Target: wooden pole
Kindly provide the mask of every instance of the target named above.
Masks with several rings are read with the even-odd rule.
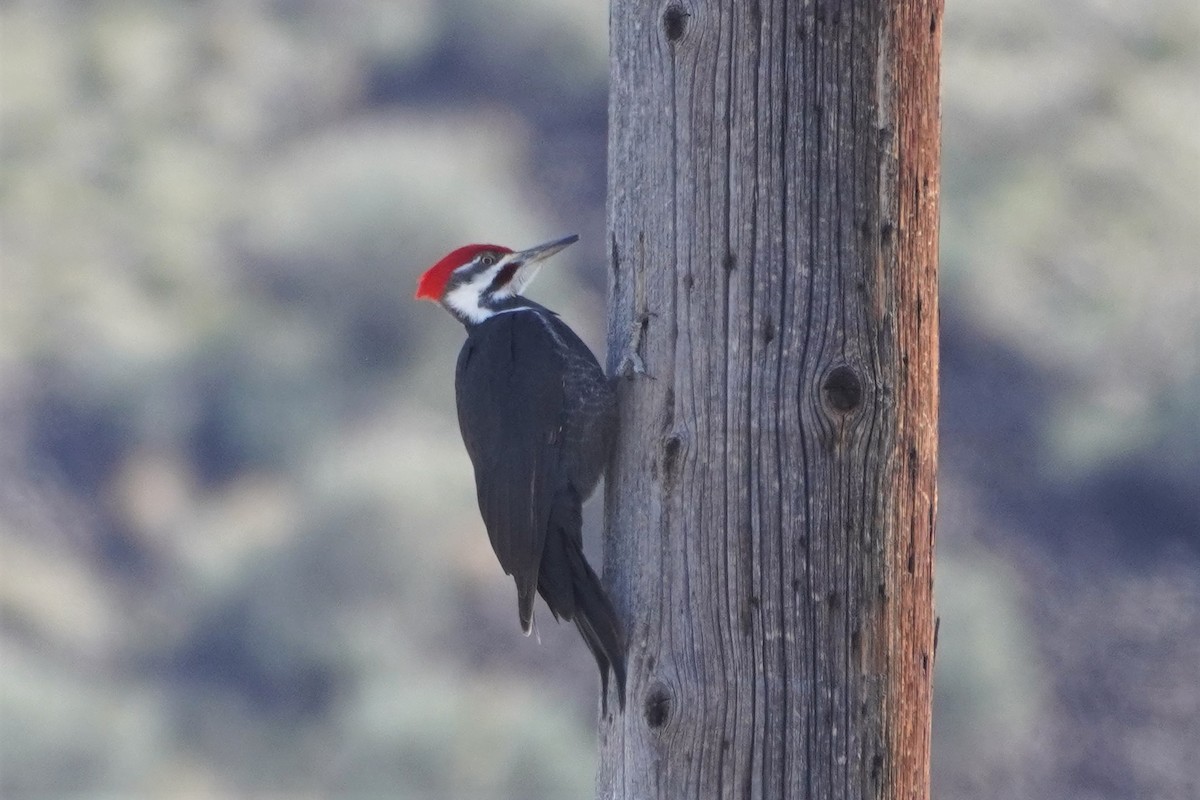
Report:
[[[649,376],[621,379],[622,431],[607,487],[606,578],[628,629],[629,709],[602,722],[600,798],[928,798],[931,682],[934,653],[932,575],[937,453],[937,268],[940,0],[724,0],[612,0],[609,211],[611,242],[610,370],[632,337]]]

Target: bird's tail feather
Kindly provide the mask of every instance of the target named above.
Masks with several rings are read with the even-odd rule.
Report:
[[[582,637],[594,656],[600,673],[602,687],[601,692],[603,713],[607,714],[608,672],[611,667],[614,676],[620,710],[624,711],[626,698],[625,691],[626,682],[625,643],[622,628],[610,601],[598,577],[580,554],[576,564],[575,596],[576,603],[574,621]]]
[[[551,526],[543,552],[538,578],[538,590],[555,617],[573,621],[596,661],[601,676],[603,712],[607,713],[608,676],[610,668],[614,676],[620,707],[624,711],[626,681],[625,640],[619,619],[599,578],[587,562],[582,551],[580,530],[581,524],[579,500],[572,492],[563,492],[551,516]]]

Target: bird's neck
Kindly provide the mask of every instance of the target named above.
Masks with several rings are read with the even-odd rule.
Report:
[[[481,296],[477,295],[473,298],[454,298],[447,296],[445,304],[448,310],[469,329],[500,315],[517,312],[543,310],[541,306],[519,295],[512,295],[501,297],[490,295]],[[456,299],[460,302],[450,302]]]

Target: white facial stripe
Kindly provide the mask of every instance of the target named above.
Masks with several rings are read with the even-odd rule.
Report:
[[[481,322],[493,313],[479,304],[482,294],[495,278],[501,268],[499,264],[478,274],[473,279],[454,288],[444,296],[443,303],[454,312],[473,323]]]
[[[508,258],[503,258],[496,264],[478,273],[472,278],[447,292],[442,299],[443,304],[454,313],[476,325],[494,315],[495,311],[482,305],[480,301],[497,277],[509,264]],[[508,282],[491,293],[491,299],[503,300],[519,294],[529,284],[541,268],[541,262],[521,264]],[[455,269],[455,273],[468,268],[478,268],[476,261]]]

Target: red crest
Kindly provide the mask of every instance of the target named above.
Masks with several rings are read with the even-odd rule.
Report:
[[[453,250],[424,272],[419,280],[414,298],[440,301],[448,281],[453,271],[475,259],[480,253],[489,251],[504,255],[514,252],[510,248],[489,244],[471,244]]]

